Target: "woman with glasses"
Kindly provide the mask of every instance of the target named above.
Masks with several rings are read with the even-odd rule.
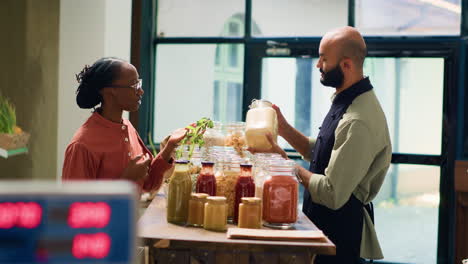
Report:
[[[62,174],[62,180],[125,179],[135,182],[145,191],[151,191],[160,187],[163,179],[163,173],[172,167],[172,161],[171,154],[178,144],[184,137],[186,133],[185,129],[175,130],[170,136],[165,146],[156,157],[152,156],[151,152],[147,149],[136,130],[128,120],[122,118],[123,110],[132,112],[138,110],[144,93],[141,80],[135,67],[128,62],[115,58],[101,58],[91,66],[87,66],[76,76],[79,83],[76,96],[76,101],[79,107],[85,109],[94,108],[93,113],[75,134],[66,150]]]

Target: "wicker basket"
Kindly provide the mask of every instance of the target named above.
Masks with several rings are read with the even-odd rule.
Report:
[[[22,132],[18,134],[10,134],[0,133],[0,148],[8,150],[21,148],[26,147],[30,137],[30,133]]]

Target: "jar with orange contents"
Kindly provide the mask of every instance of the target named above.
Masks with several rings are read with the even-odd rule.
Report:
[[[263,220],[265,221],[264,225],[272,228],[287,229],[292,228],[297,219],[298,186],[298,182],[294,174],[295,166],[294,161],[288,160],[276,160],[270,162],[270,176],[265,181],[263,189]]]

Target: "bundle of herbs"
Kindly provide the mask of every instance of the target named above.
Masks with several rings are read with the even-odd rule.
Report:
[[[196,146],[202,147],[204,144],[203,134],[204,134],[207,128],[213,128],[213,122],[211,119],[204,117],[199,120],[195,123],[193,123],[186,127],[187,133],[184,139],[179,144],[183,146],[188,146],[188,159],[190,159]],[[183,148],[179,148],[176,152],[176,159],[181,159],[183,152]]]

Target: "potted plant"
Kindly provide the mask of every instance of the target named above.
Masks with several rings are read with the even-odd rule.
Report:
[[[29,140],[30,135],[22,130],[16,123],[16,113],[14,105],[10,102],[7,98],[0,94],[0,148],[8,151],[9,150],[18,149],[26,147]]]

